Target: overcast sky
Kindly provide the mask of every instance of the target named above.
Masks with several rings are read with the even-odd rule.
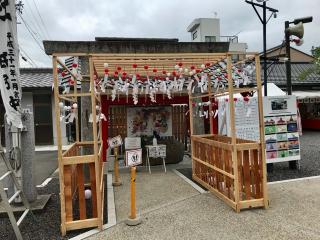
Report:
[[[187,26],[191,23],[194,18],[209,17],[214,17],[216,12],[221,24],[221,35],[233,35],[238,33],[239,41],[247,43],[250,51],[262,51],[262,25],[252,7],[243,0],[203,0],[199,1],[193,0],[94,0],[23,0],[24,6],[23,14],[24,22],[18,17],[19,22],[18,31],[19,42],[24,54],[29,56],[38,67],[51,66],[51,60],[41,49],[43,39],[72,41],[73,40],[94,40],[95,36],[122,37],[158,37],[177,38],[181,41],[190,41],[190,34],[186,30]],[[313,16],[313,22],[305,25],[304,45],[296,48],[309,53],[312,46],[320,46],[320,0],[268,0],[267,5],[279,10],[277,19],[271,18],[267,26],[267,47],[270,48],[280,44],[284,37],[284,21],[306,16]],[[26,28],[26,23],[34,36],[41,45],[36,42]],[[22,66],[31,66],[27,63],[21,62]]]

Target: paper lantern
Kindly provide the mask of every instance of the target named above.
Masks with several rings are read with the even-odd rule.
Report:
[[[133,64],[132,66],[133,68],[137,68],[137,64]]]
[[[128,74],[125,72],[123,72],[122,75],[124,77]]]
[[[167,72],[164,70],[161,72],[165,75]]]
[[[63,71],[62,73],[61,73],[62,78],[63,77],[67,74]]]
[[[196,69],[196,73],[199,73],[200,71],[200,69]]]
[[[77,109],[78,107],[77,103],[73,103],[72,107],[74,108],[72,109]]]
[[[175,68],[177,71],[179,69],[179,65],[175,65],[174,69]]]
[[[64,103],[63,102],[59,102],[59,107],[62,109],[64,107]]]
[[[74,85],[75,81],[74,80],[70,80],[69,83],[72,85]]]
[[[209,67],[211,64],[209,62],[204,65],[207,67]]]
[[[108,68],[109,66],[109,64],[108,63],[104,63],[104,68]]]
[[[155,68],[152,70],[155,74],[157,71],[157,69]]]
[[[109,73],[109,69],[105,69],[104,71],[106,75],[107,74]]]
[[[90,189],[86,189],[85,192],[85,199],[90,199],[92,197],[92,193]]]
[[[192,65],[190,68],[192,70],[196,69],[194,68],[196,67]]]
[[[144,68],[146,70],[148,70],[148,65],[145,65]]]
[[[120,71],[123,69],[119,66],[118,68],[117,66],[117,70]]]
[[[73,63],[72,66],[74,68],[76,68],[78,65],[75,63]]]
[[[183,65],[182,62],[179,62],[178,65],[180,67],[184,66]]]
[[[115,70],[114,75],[118,75],[119,73],[120,72],[116,71]]]
[[[204,69],[205,68],[205,64],[201,64],[201,68]]]
[[[249,101],[249,97],[245,97],[242,99],[246,102],[248,102]]]

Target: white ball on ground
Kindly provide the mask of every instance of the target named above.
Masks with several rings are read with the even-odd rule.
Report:
[[[90,199],[92,197],[92,193],[90,189],[86,189],[85,192],[85,199]]]

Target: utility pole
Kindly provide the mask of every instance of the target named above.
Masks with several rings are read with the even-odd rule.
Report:
[[[262,4],[254,3],[253,0],[251,1],[246,0],[245,2],[251,5],[259,18],[263,26],[263,69],[264,79],[263,83],[264,87],[264,96],[267,96],[267,52],[266,54],[267,49],[266,30],[267,24],[273,15],[275,19],[277,17],[276,12],[277,14],[278,10],[270,7],[267,7],[266,2],[269,0],[256,0],[259,2],[263,2]],[[258,7],[262,8],[263,12],[262,17],[260,15],[256,7]],[[267,11],[268,9],[271,13],[271,14],[267,19]]]
[[[292,87],[291,70],[291,63],[290,46],[290,35],[289,31],[285,31],[285,36],[286,54],[286,62],[285,60],[286,69],[287,87],[287,95],[292,95]],[[288,29],[289,27],[289,21],[285,21],[285,29]]]

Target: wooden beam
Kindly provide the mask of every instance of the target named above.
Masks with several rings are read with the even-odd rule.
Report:
[[[234,175],[231,174],[225,171],[210,164],[196,157],[192,156],[192,159],[212,169],[232,179],[236,178],[234,176]]]
[[[63,156],[62,161],[64,165],[70,165],[79,164],[90,163],[94,162],[94,155],[84,155],[82,156],[78,156],[64,157]]]
[[[69,222],[66,223],[66,228],[68,231],[73,230],[86,228],[90,228],[98,226],[98,222],[99,222],[98,218],[92,218],[90,219],[80,220]]]

